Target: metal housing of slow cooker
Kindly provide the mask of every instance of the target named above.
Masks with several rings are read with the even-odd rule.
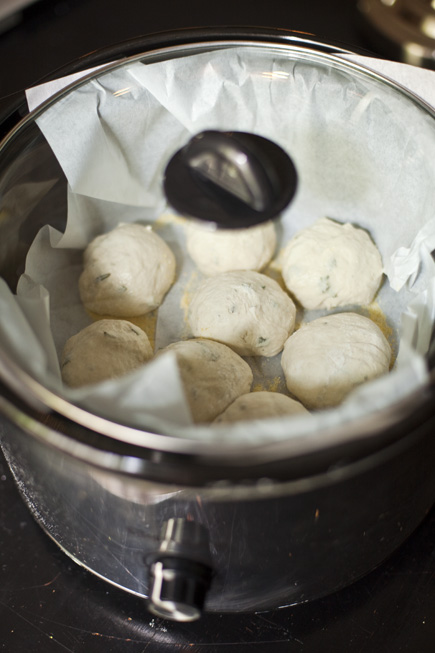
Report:
[[[206,611],[239,611],[262,610],[312,600],[349,584],[381,563],[415,528],[431,508],[435,495],[435,479],[431,471],[435,457],[433,385],[380,413],[352,425],[353,438],[331,447],[326,431],[323,447],[299,456],[289,456],[285,442],[249,448],[236,446],[223,449],[212,445],[137,430],[105,420],[71,404],[39,385],[15,365],[6,352],[0,351],[0,368],[3,384],[0,398],[2,447],[22,495],[38,522],[68,555],[95,574],[128,591],[151,600],[150,609],[171,619],[186,620],[198,617],[204,597]],[[153,36],[102,51],[71,65],[63,74],[127,56],[159,60],[237,44],[263,48],[278,46],[327,58],[344,52],[340,49],[280,30],[229,28],[225,30],[193,30]],[[4,188],[20,178],[48,166],[58,176],[59,213],[49,218],[59,229],[64,223],[66,179],[31,117],[25,117],[9,132],[0,148],[0,187]],[[14,290],[29,244],[41,225],[33,221],[31,212],[17,234],[2,224],[1,273]],[[4,132],[25,109],[17,104],[3,120]]]

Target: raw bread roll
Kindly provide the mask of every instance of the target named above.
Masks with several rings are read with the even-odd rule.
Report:
[[[276,247],[276,233],[274,224],[270,222],[261,225],[245,229],[229,230],[212,230],[192,225],[187,226],[186,237],[186,246],[189,254],[198,267],[205,275],[210,276],[232,270],[262,270],[272,258]]]
[[[373,299],[381,283],[383,268],[380,253],[368,234],[363,230],[355,227],[348,223],[342,224],[323,217],[312,226],[301,231],[292,238],[282,252],[282,276],[288,289],[305,309],[316,309],[358,304],[362,305],[369,304]]]
[[[373,321],[358,314],[349,312],[336,314],[316,319],[304,325],[291,336],[285,344],[281,360],[281,364],[289,391],[309,409],[332,407],[339,404],[353,388],[365,382],[378,377],[388,372],[391,358],[391,349],[388,342],[379,328]]]
[[[146,333],[140,328],[125,320],[103,319],[93,323],[67,340],[61,358],[61,372],[64,383],[71,387],[79,387],[122,376],[147,362],[154,355]]]
[[[205,339],[189,339],[171,344],[159,351],[158,355],[168,352],[175,353],[187,399],[194,422],[199,423],[210,422],[240,395],[249,392],[253,380],[253,376],[250,366],[240,357],[228,347],[220,343]]]
[[[305,407],[299,402],[281,393],[265,391],[259,391],[246,394],[239,397],[224,411],[214,421],[215,424],[230,423],[234,422],[287,416],[299,414],[309,414]]]
[[[243,356],[274,356],[281,351],[285,341],[294,329],[296,310],[294,303],[274,280],[258,272],[245,270],[227,272],[205,280],[194,295],[189,308],[189,322],[194,336],[209,338],[226,344]]]
[[[84,269],[79,280],[79,288],[81,300],[87,309],[101,315],[120,317],[132,317],[142,315],[151,311],[160,305],[166,293],[174,282],[176,265],[174,255],[166,243],[148,226],[137,224],[120,224],[113,230],[97,237],[89,244],[84,253]]]

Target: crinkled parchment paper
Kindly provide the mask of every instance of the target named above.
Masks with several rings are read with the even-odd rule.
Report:
[[[68,179],[68,221],[64,235],[48,226],[42,228],[31,246],[15,297],[0,285],[0,339],[21,366],[44,385],[95,413],[129,425],[185,437],[255,444],[293,437],[296,450],[318,440],[324,427],[346,423],[396,402],[427,382],[428,374],[423,356],[427,352],[435,316],[435,266],[430,252],[435,248],[435,215],[433,197],[435,182],[435,120],[412,100],[356,68],[351,75],[337,58],[293,59],[281,48],[263,53],[244,45],[150,64],[132,61],[89,80],[42,112],[36,119]],[[82,263],[82,250],[92,238],[124,221],[150,222],[177,255],[177,280],[158,311],[155,333],[156,350],[173,341],[190,335],[184,316],[190,295],[202,277],[185,253],[183,220],[170,215],[162,191],[162,177],[167,160],[195,134],[205,129],[251,131],[276,141],[293,157],[300,178],[296,198],[277,223],[280,244],[270,274],[279,273],[279,250],[293,234],[324,216],[356,224],[368,230],[383,255],[386,278],[373,306],[365,308],[367,315],[383,312],[397,358],[392,373],[353,392],[339,408],[307,416],[218,427],[192,425],[173,355],[162,356],[124,378],[75,391],[61,386],[58,357],[66,339],[91,322],[79,299],[77,282]],[[257,387],[285,389],[277,356],[273,359],[250,359]],[[410,67],[373,60],[380,70],[403,84],[410,75],[414,91],[423,97],[428,73],[413,77]],[[51,93],[50,85],[27,91],[31,109]],[[315,314],[304,314],[299,319],[312,319]]]

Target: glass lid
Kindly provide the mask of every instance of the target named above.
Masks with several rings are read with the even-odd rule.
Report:
[[[434,268],[430,253],[435,243],[433,188],[435,184],[435,127],[433,110],[405,89],[362,66],[346,55],[328,53],[301,39],[294,44],[222,40],[155,49],[27,92],[32,111],[0,144],[0,305],[0,376],[7,385],[35,409],[55,412],[118,441],[169,451],[239,452],[245,448],[300,454],[322,448],[326,431],[330,446],[355,437],[380,430],[372,426],[396,421],[399,407],[429,384],[427,358],[434,316]],[[297,194],[274,222],[267,225],[272,241],[261,235],[262,260],[251,263],[249,257],[258,244],[228,243],[223,246],[226,267],[209,268],[219,247],[213,234],[176,212],[166,201],[163,182],[168,161],[196,135],[209,130],[227,133],[249,133],[270,140],[290,156],[298,174]],[[283,368],[283,351],[288,339],[312,321],[343,313],[361,316],[374,324],[389,349],[385,370],[349,380],[340,399],[324,403],[300,397]],[[364,234],[383,261],[374,293],[334,300],[329,280],[322,271],[317,282],[331,300],[309,304],[284,279],[284,252],[293,238],[326,221],[326,226]],[[64,372],[76,354],[65,353],[66,342],[93,324],[95,332],[80,353],[81,383],[67,381]],[[305,365],[325,388],[337,357],[330,336],[325,337],[328,365],[310,356]],[[248,408],[248,418],[220,422],[218,417],[240,397],[248,394],[265,403],[266,409]],[[235,331],[244,329],[241,337],[261,344],[277,340],[282,320],[287,331],[272,349],[244,348],[232,340]],[[255,295],[254,304],[226,306],[228,283]],[[342,272],[337,284],[354,287],[366,284],[363,255],[353,278]],[[302,408],[282,413],[268,404],[281,396]],[[339,270],[346,270],[347,244],[338,234],[337,257]],[[102,353],[102,340],[113,338],[130,352]],[[92,289],[82,280],[87,265],[94,266]],[[220,301],[227,313],[240,313],[217,324]],[[140,363],[130,366],[132,337],[143,343],[132,348]],[[191,240],[194,229],[203,231],[195,253]],[[121,358],[121,371],[110,378],[110,366]],[[265,292],[259,295],[254,284],[266,277]],[[276,309],[275,293],[285,295],[284,306]],[[211,288],[212,301],[199,294],[204,285]],[[316,268],[316,257],[310,249],[306,265]],[[200,308],[200,318],[192,317],[194,301]],[[104,287],[113,281],[116,286],[104,297]],[[348,347],[354,352],[355,326]]]

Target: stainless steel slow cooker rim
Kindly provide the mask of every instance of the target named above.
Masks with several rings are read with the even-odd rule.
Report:
[[[397,438],[381,447],[349,461],[345,460],[325,468],[307,473],[303,471],[296,475],[274,477],[274,475],[259,474],[252,476],[248,465],[245,470],[245,474],[213,476],[208,477],[207,472],[197,479],[191,468],[202,462],[200,455],[182,458],[176,457],[174,469],[184,472],[178,477],[171,477],[160,451],[153,451],[150,462],[158,474],[150,472],[151,468],[140,458],[94,447],[91,443],[77,441],[74,437],[24,413],[14,404],[0,394],[0,410],[19,430],[20,436],[30,437],[41,445],[47,451],[51,449],[62,456],[66,456],[76,463],[92,469],[97,469],[110,476],[115,474],[130,480],[151,482],[155,485],[174,486],[174,492],[192,493],[193,497],[200,490],[204,497],[216,493],[222,501],[237,501],[243,499],[266,499],[283,495],[287,496],[323,488],[352,477],[357,477],[363,472],[386,463],[400,452],[414,446],[416,441],[428,436],[423,423],[419,424],[403,437]],[[210,469],[214,461],[209,459],[206,468]],[[189,468],[185,474],[184,466],[189,460]],[[3,453],[8,458],[7,446]],[[385,424],[381,423],[379,429],[385,428]],[[411,400],[418,400],[416,393]],[[169,469],[174,462],[171,458]]]
[[[209,457],[216,460],[224,458],[229,463],[243,452],[243,459],[249,467],[252,461],[246,454],[246,447],[227,447],[224,457],[221,449],[212,443],[186,439],[165,434],[158,434],[117,424],[82,409],[50,391],[22,371],[0,350],[0,356],[15,379],[23,383],[23,387],[35,400],[48,408],[106,437],[129,444],[157,451],[188,455]],[[293,35],[291,44],[272,41],[239,40],[235,41],[226,39],[209,42],[203,39],[197,42],[154,49],[127,57],[92,72],[77,80],[55,95],[21,120],[0,144],[0,152],[18,131],[34,120],[46,109],[63,97],[91,79],[114,69],[145,58],[163,55],[175,50],[179,53],[193,50],[206,50],[227,47],[236,47],[245,46],[275,48],[285,51],[291,50],[302,57],[308,53],[323,63],[326,61],[342,68],[349,69],[370,77],[394,87],[435,117],[435,111],[422,100],[407,89],[356,62],[342,59],[341,54],[352,54],[352,51],[338,50],[339,54],[314,50],[315,43],[311,40],[306,43],[302,36],[296,37],[297,46]],[[260,447],[254,447],[249,451],[256,456],[260,450],[264,459],[265,451],[273,460],[278,456],[282,456],[285,443],[274,443]],[[383,426],[397,422],[397,410],[387,410],[379,423]],[[359,426],[361,430],[361,437],[365,432],[365,425],[361,422]]]

